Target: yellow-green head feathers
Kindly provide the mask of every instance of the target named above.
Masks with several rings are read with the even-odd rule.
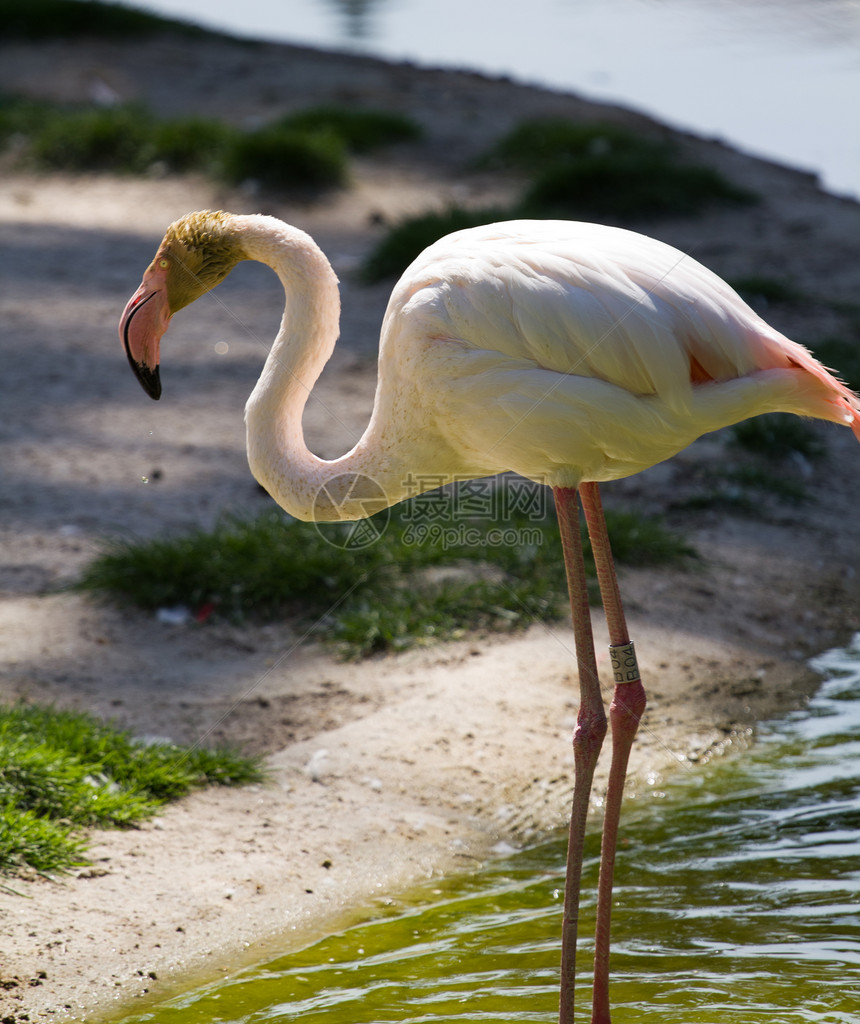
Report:
[[[247,258],[231,225],[233,215],[221,212],[202,211],[186,215],[169,226],[152,266],[166,271],[169,312],[174,313],[218,285],[241,260]]]

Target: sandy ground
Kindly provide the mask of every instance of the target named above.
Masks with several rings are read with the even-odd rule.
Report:
[[[267,755],[271,777],[262,787],[195,794],[137,830],[93,836],[92,866],[59,881],[21,881],[0,895],[0,1014],[3,1020],[97,1019],[251,960],[294,947],[401,894],[413,881],[472,866],[502,844],[518,844],[565,821],[571,789],[571,730],[577,705],[570,630],[537,624],[517,637],[477,637],[358,664],[338,663],[286,623],[264,628],[170,626],[143,614],[104,606],[63,590],[107,536],[147,536],[266,506],[245,463],[242,409],[279,320],[282,297],[266,269],[243,265],[219,291],[174,322],[164,356],[165,399],[151,404],[133,380],[116,339],[116,321],[169,221],[189,210],[208,207],[275,213],[315,234],[343,279],[343,339],[305,418],[308,441],[323,456],[339,455],[361,433],[372,403],[378,326],[389,287],[359,288],[349,274],[388,218],[433,206],[503,197],[513,184],[466,172],[466,162],[514,122],[541,114],[613,118],[659,133],[666,130],[634,114],[507,82],[284,47],[164,40],[0,47],[0,87],[60,98],[82,98],[107,89],[166,113],[197,111],[246,123],[319,101],[352,101],[408,111],[424,124],[426,142],[357,163],[352,187],[311,204],[222,190],[201,179],[28,176],[7,165],[0,189],[2,324],[0,695],[93,710],[145,734],[187,742],[231,741]],[[721,437],[704,439],[671,463],[606,489],[607,501],[666,512],[704,556],[695,570],[626,571],[621,579],[651,699],[633,761],[632,798],[645,799],[666,772],[695,771],[696,762],[731,745],[764,716],[800,705],[816,686],[805,660],[860,628],[856,567],[860,535],[860,453],[848,431],[821,426],[830,454],[819,464],[791,463],[781,471],[801,477],[819,498],[799,508],[764,499],[758,517],[672,512],[673,501],[700,488],[714,462],[731,457]],[[683,137],[682,146],[767,198],[758,208],[639,227],[678,245],[726,276],[756,273],[795,281],[807,301],[772,311],[775,326],[812,345],[844,326],[835,303],[857,301],[860,206],[821,192],[812,176],[752,159],[714,141]]]

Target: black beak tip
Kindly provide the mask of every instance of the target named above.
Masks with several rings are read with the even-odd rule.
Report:
[[[162,390],[160,378],[160,369],[158,365],[151,369],[145,365],[137,362],[132,356],[126,339],[124,339],[127,358],[132,371],[146,393],[154,400],[160,399]]]
[[[161,396],[162,390],[159,367],[157,366],[152,370],[137,363],[134,367],[135,374],[137,378],[147,395],[154,400],[159,400]]]

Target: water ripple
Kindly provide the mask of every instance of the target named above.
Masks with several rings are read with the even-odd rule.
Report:
[[[614,1021],[624,1024],[860,1024],[860,634],[850,649],[821,656],[814,665],[829,677],[804,712],[764,725],[753,748],[661,787],[661,800],[639,801],[625,812],[626,845],[618,858],[612,957]],[[564,841],[560,839],[488,865],[480,875],[415,891],[406,910],[367,921],[304,949],[124,1020],[123,1024],[320,1024],[334,1020],[358,1024],[515,1024],[549,1024],[556,1015]],[[598,837],[590,836],[584,875],[585,892],[581,916],[581,1006],[588,1005],[588,959],[591,954]]]

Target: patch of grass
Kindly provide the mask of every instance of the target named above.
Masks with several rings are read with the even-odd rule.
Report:
[[[76,171],[120,171],[144,172],[159,156],[152,137],[152,121],[143,111],[132,107],[118,107],[107,109],[81,109],[58,113],[43,121],[38,131],[31,136],[29,154],[38,165],[46,168]]]
[[[221,166],[224,156],[240,133],[220,121],[198,117],[186,117],[153,122],[150,135],[150,143],[154,160],[163,161],[172,172],[182,172],[195,170],[217,177],[221,176]]]
[[[228,750],[185,749],[168,743],[145,744],[88,714],[32,705],[0,706],[0,874],[10,875],[32,870],[45,874],[85,863],[82,828],[127,827],[154,813],[160,806],[193,790],[210,784],[241,785],[263,779],[258,762]]]
[[[5,145],[13,137],[26,138],[41,130],[42,126],[53,116],[53,106],[47,102],[0,93],[0,143]]]
[[[516,169],[536,172],[557,161],[582,160],[604,157],[616,159],[651,159],[668,154],[671,150],[667,143],[632,132],[625,127],[608,122],[581,123],[559,118],[546,118],[522,123],[505,136],[477,162],[479,167]]]
[[[334,133],[326,131],[306,132],[274,125],[235,136],[223,155],[221,173],[227,181],[236,184],[249,180],[257,181],[267,188],[322,188],[343,185],[347,175],[347,160],[344,145]]]
[[[700,490],[671,504],[671,508],[685,510],[720,509],[733,513],[758,516],[766,515],[770,506],[766,499],[775,499],[780,506],[798,506],[815,499],[804,483],[795,460],[818,460],[826,455],[826,443],[816,425],[789,413],[771,413],[746,420],[727,429],[726,436],[729,444],[734,450],[731,465],[717,465],[710,468]]]
[[[401,650],[419,643],[459,637],[470,631],[508,632],[525,628],[533,622],[563,619],[569,615],[569,597],[557,520],[551,511],[544,519],[521,513],[501,520],[463,524],[466,530],[448,530],[430,522],[409,522],[405,532],[395,524],[396,543],[402,550],[421,536],[425,545],[424,566],[487,566],[502,573],[499,577],[470,579],[467,572],[438,584],[422,582],[421,573],[404,573],[400,586],[361,602],[360,608],[346,607],[335,623],[333,638],[346,657],[360,657],[380,651]],[[695,551],[678,535],[666,529],[661,520],[609,508],[605,514],[613,550],[618,564],[640,566],[677,564],[695,556]],[[585,523],[580,524],[591,602],[599,604],[600,596]],[[450,535],[463,538],[462,543],[451,543]]]
[[[345,657],[354,659],[378,653],[401,650],[436,639],[452,639],[464,634],[469,625],[477,629],[481,614],[488,624],[492,617],[488,607],[476,608],[479,584],[399,587],[382,606],[369,596],[355,602],[337,617],[333,625],[332,638]]]
[[[124,4],[102,3],[97,0],[0,0],[0,36],[9,39],[41,40],[60,37],[65,38],[85,36],[106,37],[139,37],[168,31],[196,37],[213,34],[200,27],[184,22],[157,16]]]
[[[552,619],[566,614],[568,594],[555,514],[535,515],[522,512],[499,518],[441,515],[422,504],[423,496],[408,503],[380,516],[379,540],[364,547],[344,550],[350,527],[339,524],[317,526],[295,522],[275,510],[250,521],[226,519],[212,531],[194,531],[175,538],[119,545],[92,562],[79,583],[82,589],[105,593],[149,610],[180,605],[192,610],[215,608],[215,615],[235,621],[295,618],[324,640],[335,644],[346,658],[399,649],[477,629],[506,630],[523,627],[536,618]],[[693,554],[685,542],[655,521],[609,510],[606,517],[619,562],[638,565],[678,561]]]
[[[394,139],[413,138],[418,129],[412,122],[383,112],[331,107],[310,109],[252,131],[241,131],[216,120],[194,117],[159,120],[142,107],[130,105],[104,108],[65,106],[0,95],[0,143],[17,137],[23,156],[38,167],[55,170],[143,173],[160,162],[171,172],[199,171],[232,184],[253,180],[270,189],[316,189],[343,185],[347,178],[347,150],[364,151]]]
[[[521,199],[521,212],[525,216],[591,218],[627,221],[649,218],[693,215],[714,203],[746,204],[753,201],[751,194],[727,181],[716,171],[708,167],[678,163],[668,156],[658,154],[617,158],[610,154],[555,161],[537,176]]]
[[[236,133],[224,150],[221,162],[221,177],[234,184],[247,180],[259,181],[266,188],[326,188],[345,185],[348,169],[347,152],[366,152],[387,143],[415,138],[420,133],[417,125],[405,118],[376,110],[339,107],[316,107],[295,113],[252,132]]]
[[[0,803],[0,876],[12,876],[34,871],[39,874],[48,875],[86,864],[85,841],[64,824],[38,815],[31,811],[19,809],[11,803]],[[0,890],[11,891],[0,882]]]
[[[223,618],[238,622],[250,617],[269,621],[306,607],[311,614],[325,610],[333,594],[338,596],[360,581],[361,573],[379,569],[380,546],[372,545],[355,562],[344,554],[336,541],[338,525],[326,532],[335,544],[325,539],[323,531],[293,523],[276,510],[250,521],[226,517],[211,531],[195,530],[175,537],[119,544],[94,561],[85,571],[80,584],[83,589],[106,592],[152,612],[163,607],[184,606],[194,611],[212,605]]]
[[[0,142],[7,143],[15,136],[23,146],[22,157],[38,167],[51,170],[106,171],[121,173],[143,173],[159,160],[173,171],[199,170],[217,174],[221,157],[238,132],[214,120],[192,117],[159,121],[142,108],[132,105],[105,108],[64,106],[12,96],[0,96]]]
[[[760,511],[760,502],[747,491],[731,485],[723,486],[718,483],[714,483],[706,489],[683,498],[676,499],[671,504],[672,510],[689,512],[712,511],[719,511],[736,515],[751,515]]]
[[[773,461],[782,460],[795,454],[813,460],[823,456],[826,449],[818,433],[812,425],[792,414],[786,413],[773,413],[752,418],[730,427],[732,443],[745,450]]]
[[[594,217],[626,220],[697,213],[711,203],[750,203],[756,198],[748,191],[737,187],[711,168],[682,161],[670,143],[645,136],[613,123],[579,123],[558,119],[545,119],[522,124],[501,140],[488,155],[485,162],[527,171],[532,179],[519,203],[520,216],[546,217]]]
[[[712,468],[709,473],[708,486],[702,491],[673,503],[673,509],[695,510],[714,509],[744,515],[758,515],[762,512],[762,497],[775,497],[784,505],[802,505],[811,499],[806,487],[793,476],[775,472],[757,465],[745,465],[726,470]]]
[[[311,133],[328,133],[338,138],[349,151],[356,153],[365,153],[392,143],[414,141],[421,137],[421,129],[415,121],[402,115],[373,109],[332,106],[320,106],[306,109],[287,116],[277,122],[278,127],[292,132]]]
[[[726,479],[732,484],[747,491],[756,491],[773,495],[785,503],[797,505],[803,504],[809,500],[809,494],[805,486],[794,476],[781,473],[759,465],[742,465],[734,468],[726,473]]]
[[[441,237],[460,230],[507,219],[511,215],[510,211],[498,208],[470,210],[454,206],[442,212],[432,212],[404,219],[391,227],[382,240],[376,245],[362,265],[360,276],[365,283],[375,283],[388,277],[397,276],[426,248]]]
[[[758,201],[754,194],[731,183],[712,168],[683,162],[669,143],[647,137],[610,123],[583,124],[560,119],[546,119],[523,123],[496,144],[476,165],[484,169],[510,169],[526,174],[527,182],[521,196],[508,208],[470,210],[454,207],[443,213],[422,214],[395,224],[366,259],[360,275],[368,283],[400,274],[425,247],[452,231],[500,220],[523,218],[578,218],[627,222],[650,217],[693,215],[714,203],[746,204]]]

